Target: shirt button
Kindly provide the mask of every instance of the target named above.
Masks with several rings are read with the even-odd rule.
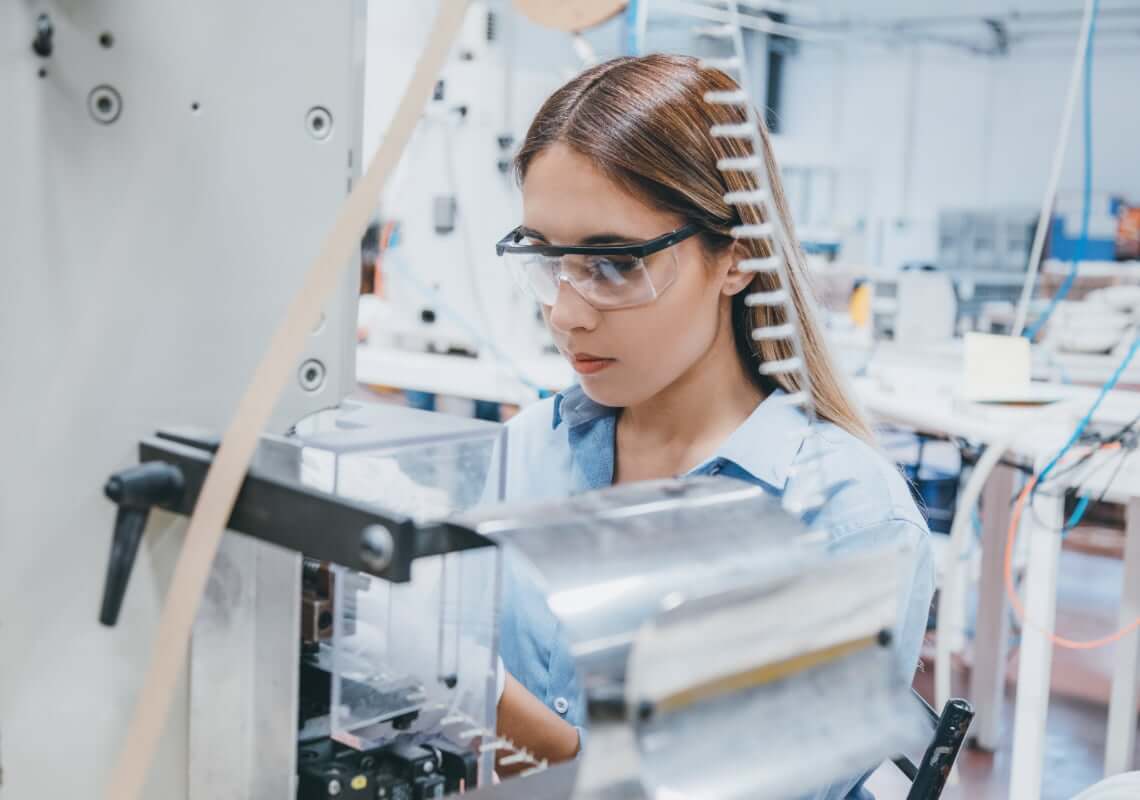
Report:
[[[569,709],[569,703],[566,698],[562,696],[555,698],[553,705],[556,712],[560,715],[565,716]]]

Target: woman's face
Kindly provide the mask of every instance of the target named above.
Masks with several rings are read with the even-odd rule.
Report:
[[[731,295],[747,286],[747,278],[731,268],[731,259],[722,258],[711,264],[698,237],[692,237],[648,259],[650,274],[656,271],[655,259],[676,258],[677,268],[675,281],[651,303],[633,308],[600,311],[594,308],[567,282],[560,282],[555,303],[542,308],[557,347],[577,371],[584,391],[592,400],[610,407],[632,407],[660,393],[694,366],[725,335],[731,348],[731,329],[728,319]],[[612,242],[636,242],[651,239],[681,227],[686,221],[673,214],[654,209],[630,194],[565,145],[555,144],[532,160],[523,183],[524,226],[534,233],[531,238],[554,245],[599,244],[602,236]]]

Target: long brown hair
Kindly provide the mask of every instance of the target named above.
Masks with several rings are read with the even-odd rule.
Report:
[[[722,172],[717,166],[718,159],[752,155],[749,140],[711,136],[712,125],[745,123],[745,111],[738,106],[709,104],[704,98],[706,92],[736,90],[740,86],[724,72],[701,67],[695,58],[658,54],[635,58],[617,58],[588,69],[557,90],[540,108],[516,157],[515,170],[520,184],[534,158],[552,144],[563,143],[590,160],[597,168],[631,193],[702,227],[702,240],[709,252],[720,253],[736,245],[742,258],[770,257],[773,244],[767,239],[734,240],[729,233],[733,225],[765,223],[763,212],[755,205],[734,206],[725,202],[725,193],[757,188],[748,172]],[[817,415],[867,442],[873,439],[870,428],[835,367],[817,320],[803,255],[796,239],[766,127],[758,116],[768,187],[787,236],[787,289],[798,317],[802,349]],[[792,344],[784,339],[752,341],[752,329],[787,322],[780,307],[745,305],[743,291],[732,299],[732,325],[736,349],[747,374],[766,395],[778,387],[792,393],[802,389],[796,373],[762,376],[756,369],[761,362],[792,358]],[[772,291],[781,287],[778,276],[761,272],[754,276],[750,292]]]

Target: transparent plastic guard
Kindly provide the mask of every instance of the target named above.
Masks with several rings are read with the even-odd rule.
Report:
[[[477,753],[484,732],[495,730],[499,549],[487,548],[415,560],[409,583],[394,584],[332,564],[332,632],[320,642],[317,664],[330,673],[330,735],[337,741],[361,750],[384,746],[398,737],[415,741],[441,735]],[[296,436],[303,448],[303,481],[310,486],[374,506],[387,513],[422,522],[441,518],[502,497],[502,426],[388,405],[367,405],[320,413],[298,425]],[[480,783],[490,779],[492,753],[480,755]]]
[[[328,654],[332,669],[330,723],[333,738],[358,749],[379,747],[401,735],[446,734],[458,744],[479,745],[461,734],[475,730],[495,730],[497,644],[495,620],[498,572],[498,549],[489,548],[415,561],[410,583],[393,584],[339,567],[334,568],[336,614]]]

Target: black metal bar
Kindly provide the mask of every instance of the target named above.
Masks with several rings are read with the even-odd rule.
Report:
[[[906,800],[938,800],[941,796],[952,767],[961,748],[974,715],[973,707],[966,701],[961,699],[950,699],[944,707],[933,738],[922,758]]]
[[[446,523],[419,529],[410,519],[382,513],[372,507],[347,498],[330,495],[292,481],[259,473],[251,468],[240,490],[226,528],[329,562],[395,582],[409,581],[412,562],[415,558],[493,545],[488,539],[463,527]],[[158,505],[168,511],[189,516],[194,508],[213,458],[210,452],[170,438],[149,437],[140,443],[140,461],[163,461],[181,470],[186,487],[177,501]]]
[[[918,769],[910,759],[904,755],[900,755],[893,758],[892,761],[901,772],[913,783],[918,773]]]

